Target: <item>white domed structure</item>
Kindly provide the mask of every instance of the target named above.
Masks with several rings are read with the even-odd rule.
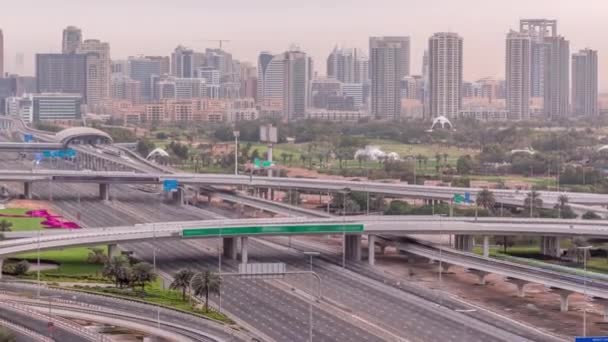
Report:
[[[537,153],[531,148],[526,148],[524,149],[514,149],[509,152],[512,154],[516,154],[523,153],[531,155],[533,155]]]
[[[169,157],[169,154],[163,149],[159,147],[151,151],[146,158],[147,159],[153,159],[157,157]]]
[[[439,128],[452,130],[453,129],[453,125],[446,116],[437,116],[433,121],[430,129],[431,131],[437,127],[435,126],[439,126]]]

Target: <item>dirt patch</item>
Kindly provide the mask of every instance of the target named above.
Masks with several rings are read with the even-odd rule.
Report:
[[[46,209],[50,214],[57,215],[49,209],[50,205],[45,201],[35,200],[15,199],[17,200],[12,200],[5,204],[6,208],[21,208],[31,210],[42,210]]]

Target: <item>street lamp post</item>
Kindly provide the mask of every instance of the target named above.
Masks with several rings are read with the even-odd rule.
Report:
[[[309,342],[313,342],[313,309],[312,300],[309,304]],[[305,252],[303,252],[304,254],[309,256],[310,263],[309,271],[310,269],[311,275],[313,272],[313,257],[315,256],[319,256],[320,254],[319,252],[309,251]],[[312,293],[312,289],[313,287],[311,283],[311,285],[311,295]]]
[[[594,247],[590,245],[588,246],[577,247],[577,249],[582,249],[584,252],[584,257],[583,255],[584,261],[584,297],[585,305],[583,311],[583,337],[587,336],[587,324],[586,320],[587,304],[587,276],[588,278],[587,269],[587,256],[588,250],[589,250]]]
[[[40,276],[40,230],[38,230],[37,235],[37,298],[40,298],[41,283]]]
[[[153,224],[153,270],[154,274],[157,274],[156,261],[156,224]],[[161,329],[160,328],[160,305],[156,305],[157,313],[157,328]]]
[[[235,165],[234,170],[235,175],[238,175],[238,139],[240,135],[240,131],[236,130],[234,130],[233,133],[235,140],[235,144],[234,161]]]

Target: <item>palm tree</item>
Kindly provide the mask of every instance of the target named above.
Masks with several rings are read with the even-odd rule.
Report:
[[[543,202],[541,198],[541,194],[535,190],[532,190],[532,191],[528,193],[526,198],[524,202],[524,206],[530,210],[530,217],[534,217],[533,210],[536,208],[541,208],[543,204]]]
[[[558,197],[558,203],[554,206],[556,207],[554,208],[559,210],[560,218],[561,218],[563,213],[566,212],[569,208],[568,204],[569,200],[569,198],[567,195],[563,194]]]
[[[128,279],[129,267],[129,263],[126,257],[122,255],[118,256],[115,256],[108,260],[104,266],[102,271],[102,275],[107,278],[113,278],[116,287],[123,283],[125,279]]]
[[[4,232],[11,231],[12,223],[4,219],[0,221],[0,232]]]
[[[190,286],[190,282],[194,274],[193,270],[187,269],[180,269],[174,276],[174,280],[170,285],[170,289],[175,290],[181,289],[182,293],[182,298],[185,302],[186,293],[187,290]]]
[[[441,154],[437,153],[435,156],[436,165],[439,165],[441,160]]]
[[[91,248],[88,255],[87,262],[93,264],[103,264],[107,262],[107,257],[102,248]]]
[[[447,153],[443,153],[442,157],[443,155],[444,164],[447,164],[448,155]]]
[[[282,162],[285,166],[286,162],[286,161],[288,157],[287,153],[283,152],[280,155],[280,157],[282,161]]]
[[[219,294],[220,287],[221,281],[220,277],[216,274],[212,273],[208,270],[195,274],[192,278],[191,283],[192,290],[195,296],[205,295],[205,305],[204,303],[205,312],[208,312],[208,301],[210,293]]]
[[[476,204],[490,211],[492,211],[493,208],[495,204],[495,198],[493,192],[487,189],[483,189],[477,194],[476,199]]]
[[[142,291],[144,291],[145,285],[146,283],[154,281],[156,279],[157,275],[154,273],[152,265],[146,262],[139,262],[132,267],[130,274],[130,279],[133,286],[140,284]]]

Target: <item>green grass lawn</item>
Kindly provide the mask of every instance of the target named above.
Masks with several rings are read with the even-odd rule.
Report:
[[[183,301],[181,291],[177,290],[163,289],[161,280],[157,279],[156,281],[145,286],[145,292],[142,294],[139,287],[136,291],[131,291],[127,289],[92,287],[78,287],[79,290],[102,293],[109,295],[120,297],[132,298],[150,303],[173,308],[201,315],[229,324],[235,323],[229,317],[216,311],[210,307],[209,312],[196,308],[189,302],[187,297]]]
[[[103,282],[108,281],[101,278],[101,271],[104,265],[98,264],[91,264],[87,262],[89,252],[92,247],[77,247],[59,250],[44,251],[40,253],[40,260],[48,261],[59,264],[58,269],[46,270],[41,272],[41,276],[44,280],[77,282],[75,281],[96,281]],[[13,258],[18,259],[24,259],[29,261],[33,266],[37,261],[37,252],[32,252],[18,255]],[[26,277],[36,277],[36,272],[29,272]],[[100,248],[106,250],[106,246],[97,246],[93,248]]]
[[[20,218],[4,217],[0,216],[0,221],[5,220],[12,223],[11,231],[30,231],[39,230],[43,229],[41,222],[45,219],[41,218]],[[9,208],[0,210],[0,215],[24,215],[29,209],[13,208]]]

